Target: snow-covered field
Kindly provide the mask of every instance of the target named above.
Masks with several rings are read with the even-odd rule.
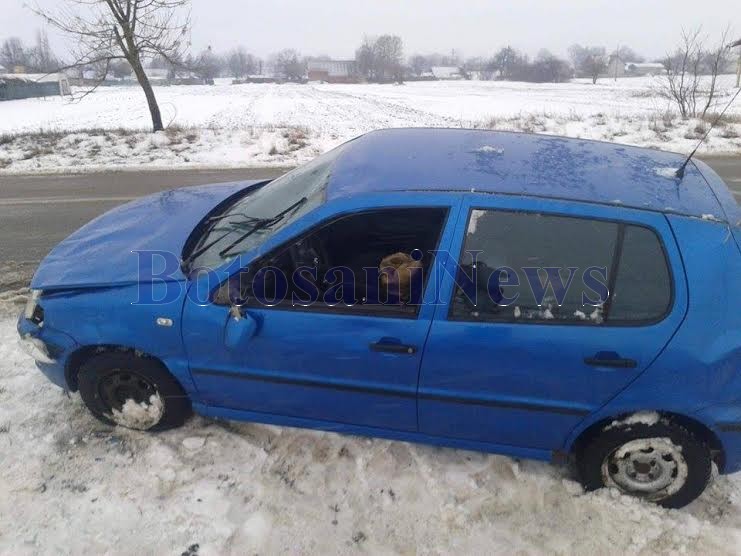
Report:
[[[659,95],[660,78],[602,79],[596,86],[582,80],[561,84],[531,84],[512,82],[432,82],[395,85],[262,84],[156,87],[165,122],[172,125],[168,131],[154,135],[146,133],[150,120],[142,92],[136,87],[104,87],[76,103],[60,98],[20,100],[0,103],[0,172],[58,171],[151,167],[225,167],[287,165],[302,162],[361,133],[380,128],[420,126],[477,127],[529,131],[605,140],[685,152],[692,150],[706,125],[698,120],[683,121],[669,111],[668,101]],[[728,112],[732,121],[715,130],[702,152],[741,153],[741,101]],[[733,91],[734,76],[722,76],[720,102],[726,103]]]
[[[697,502],[682,510],[666,510],[606,491],[584,494],[565,469],[538,463],[463,451],[291,429],[193,418],[184,428],[156,435],[106,427],[88,415],[77,394],[70,399],[45,379],[17,346],[13,315],[20,307],[9,302],[15,294],[5,294],[0,305],[0,554],[187,554],[191,555],[260,554],[655,554],[731,554],[741,552],[741,476],[720,477]]]

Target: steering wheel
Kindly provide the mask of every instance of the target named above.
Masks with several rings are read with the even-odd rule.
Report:
[[[311,242],[311,238],[306,238],[295,244],[290,249],[290,255],[295,269],[302,266],[314,268],[317,270],[317,277],[315,284],[321,293],[324,291],[323,282],[324,284],[324,276],[328,268],[326,254],[318,241]]]

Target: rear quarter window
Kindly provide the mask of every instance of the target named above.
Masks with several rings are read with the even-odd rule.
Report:
[[[663,247],[655,232],[647,228],[629,225],[625,227],[621,256],[618,263],[614,289],[611,296],[611,304],[609,310],[609,320],[628,322],[658,320],[668,312],[672,301],[672,280]]]

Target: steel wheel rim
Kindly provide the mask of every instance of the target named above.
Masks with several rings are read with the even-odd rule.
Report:
[[[603,461],[601,468],[603,481],[606,486],[617,488],[623,492],[653,501],[664,499],[678,492],[687,483],[688,467],[680,446],[676,445],[668,438],[648,438],[634,440],[626,443],[611,452]]]
[[[137,373],[125,370],[120,370],[106,376],[99,384],[99,394],[109,411],[116,410],[120,411],[127,400],[132,399],[137,403],[147,403],[152,395],[157,395],[157,388],[146,378]]]

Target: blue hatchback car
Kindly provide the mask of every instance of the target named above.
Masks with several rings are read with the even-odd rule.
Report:
[[[411,441],[546,460],[573,461],[587,490],[607,486],[672,508],[687,504],[705,490],[714,463],[722,474],[741,470],[741,210],[722,180],[704,163],[692,162],[681,179],[674,174],[684,160],[680,155],[586,140],[474,130],[408,129],[373,132],[352,141],[274,181],[230,183],[168,191],[123,205],[94,220],[57,246],[42,263],[32,281],[32,294],[17,327],[23,343],[50,380],[66,390],[79,391],[89,410],[102,421],[144,430],[162,430],[182,424],[192,410],[203,415]]]

